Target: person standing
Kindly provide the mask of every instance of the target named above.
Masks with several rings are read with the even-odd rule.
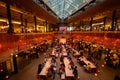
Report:
[[[38,68],[37,74],[39,74],[41,72],[42,68],[42,64],[40,64],[39,63]]]
[[[77,66],[75,66],[73,70],[74,78],[74,80],[77,80],[78,76]]]
[[[114,80],[120,80],[120,73],[119,75],[115,75]]]

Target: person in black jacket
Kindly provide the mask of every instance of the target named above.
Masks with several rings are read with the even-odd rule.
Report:
[[[119,75],[115,75],[114,80],[120,80],[120,73]]]
[[[75,80],[79,77],[78,76],[77,66],[75,66],[73,70],[73,72]]]
[[[38,68],[37,74],[39,74],[41,72],[42,68],[42,64],[40,64],[39,63]]]

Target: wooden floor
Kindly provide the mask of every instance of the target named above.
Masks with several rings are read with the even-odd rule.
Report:
[[[98,75],[99,76],[96,76],[92,73],[87,73],[85,72],[83,67],[78,64],[75,57],[72,57],[73,62],[74,60],[75,65],[79,66],[78,67],[78,73],[80,80],[114,80],[114,76],[119,73],[120,73],[120,68],[115,69],[107,66],[103,67],[101,67],[100,72]],[[38,64],[42,63],[44,60],[45,56],[42,54],[40,54],[39,58],[34,60],[33,62],[28,65],[18,73],[14,75],[9,79],[11,80],[37,80],[36,75],[38,67]],[[99,62],[100,67],[101,66],[103,62],[104,55],[103,55],[101,60]],[[55,79],[56,80],[60,80],[60,78],[58,74],[56,74]],[[58,64],[57,65],[59,69],[59,61],[60,63],[59,58],[57,58],[57,62]]]

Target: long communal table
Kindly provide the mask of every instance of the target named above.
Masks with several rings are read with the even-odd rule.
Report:
[[[72,48],[72,49],[75,53],[74,54],[75,57],[79,57],[80,55],[80,53],[76,50]]]
[[[48,58],[42,70],[39,75],[42,76],[47,76],[48,70],[51,66],[51,62],[52,58]]]
[[[64,56],[68,56],[68,54],[64,46],[61,47],[63,48],[62,51],[61,55],[64,57]]]
[[[64,57],[64,61],[63,59],[65,66],[65,71],[66,77],[74,77],[73,70],[71,68],[70,63],[69,65],[70,62],[68,58],[66,57]]]
[[[96,67],[93,63],[86,59],[86,57],[82,56],[83,57],[78,58],[85,63],[87,66],[89,63],[90,67],[91,68],[96,68]]]
[[[79,58],[80,60],[84,62],[86,66],[85,69],[89,72],[96,72],[97,68],[94,63],[93,63],[86,59],[87,58],[83,56]],[[89,69],[87,69],[88,67],[87,66],[89,65]]]

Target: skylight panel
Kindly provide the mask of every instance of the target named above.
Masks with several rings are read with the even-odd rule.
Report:
[[[56,14],[56,15],[60,17],[58,18],[63,18],[61,19],[68,17],[73,14],[73,13],[77,11],[81,8],[86,4],[90,2],[91,1],[93,0],[43,0],[43,3],[44,1],[46,5],[52,9],[50,10],[53,10]],[[33,0],[36,1],[37,3],[37,0]]]

